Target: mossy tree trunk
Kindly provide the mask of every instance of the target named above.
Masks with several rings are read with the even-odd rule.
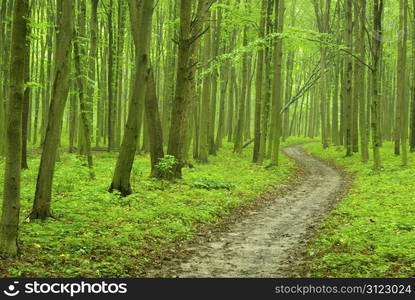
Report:
[[[374,161],[374,169],[378,171],[381,167],[380,146],[380,136],[378,120],[379,110],[379,71],[382,49],[383,36],[382,29],[382,16],[384,9],[384,4],[383,0],[374,0],[373,9],[373,22],[372,49],[373,54],[372,57],[372,89],[371,112],[372,145],[373,149]]]
[[[30,219],[45,219],[52,216],[51,207],[52,189],[52,185],[55,165],[60,138],[64,110],[66,101],[68,97],[69,87],[70,59],[72,46],[73,28],[73,1],[59,0],[57,4],[58,25],[57,30],[55,53],[54,79],[51,92],[52,94],[49,112],[48,124],[46,130],[42,155],[37,180],[35,196],[32,211],[30,215]]]
[[[76,31],[77,35],[74,45],[74,61],[80,106],[81,114],[81,126],[83,141],[83,146],[85,154],[87,158],[88,168],[89,168],[90,180],[95,178],[93,167],[93,159],[91,147],[92,133],[92,123],[90,109],[91,111],[91,101],[88,101],[87,87],[85,85],[86,81],[84,79],[87,73],[82,66],[89,66],[86,54],[87,53],[85,41],[86,37],[86,3],[82,1],[77,2],[79,6],[78,23],[78,27]],[[90,80],[87,85],[91,85]]]
[[[257,50],[257,68],[256,72],[255,105],[254,131],[254,139],[253,162],[256,163],[259,161],[259,155],[261,135],[261,118],[263,95],[263,88],[264,66],[264,48],[262,47]],[[259,38],[263,39],[265,35],[266,16],[267,8],[267,0],[261,0],[261,14],[259,28]]]
[[[192,104],[194,98],[192,84],[195,79],[197,47],[200,38],[206,31],[203,25],[206,16],[213,1],[211,0],[199,0],[196,15],[194,19],[192,17],[192,1],[180,0],[180,19],[178,43],[178,60],[177,65],[175,95],[172,108],[171,121],[167,153],[175,157],[177,161],[174,171],[174,177],[180,178],[182,175],[182,169],[185,163],[188,137],[188,126]]]
[[[198,159],[200,163],[208,163],[209,147],[209,128],[211,108],[212,75],[210,73],[206,73],[203,78],[202,99],[200,117],[199,152],[199,157]],[[203,52],[203,63],[206,67],[208,65],[211,59],[212,55],[212,37],[210,33],[206,33],[204,37]],[[210,15],[208,12],[207,19]]]
[[[127,122],[125,126],[123,138],[113,177],[112,182],[108,191],[118,190],[124,196],[131,194],[132,190],[130,181],[131,173],[137,148],[138,138],[139,106],[144,103],[146,95],[150,69],[150,61],[149,53],[151,42],[151,32],[153,8],[154,0],[145,1],[133,0],[129,0],[129,4],[132,32],[135,45],[136,57],[136,67],[135,80],[129,106],[129,112]]]
[[[2,213],[0,221],[0,253],[13,256],[17,254],[18,250],[17,244],[20,207],[20,183],[22,138],[22,116],[24,96],[24,88],[26,44],[28,12],[29,11],[28,0],[15,0],[13,9],[11,49],[11,65],[14,67],[10,69],[8,113],[6,139],[6,159],[4,179],[4,193],[3,198]]]
[[[274,76],[272,88],[272,98],[273,102],[272,115],[272,121],[271,125],[274,130],[274,137],[272,141],[271,165],[279,165],[279,155],[280,145],[282,130],[282,116],[281,111],[283,100],[283,84],[282,71],[283,41],[282,37],[278,37],[274,43]],[[275,32],[281,34],[284,28],[284,15],[285,9],[284,0],[277,0],[275,8],[275,12],[276,20],[274,25],[275,27]]]
[[[147,94],[145,100],[145,110],[147,123],[147,129],[149,141],[150,154],[151,162],[151,177],[159,178],[163,176],[157,166],[158,162],[164,157],[163,142],[162,124],[160,118],[158,107],[158,101],[156,92],[156,88],[154,76],[154,73],[151,68],[150,72],[148,84],[147,89]]]

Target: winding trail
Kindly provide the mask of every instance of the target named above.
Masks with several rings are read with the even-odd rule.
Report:
[[[251,212],[248,217],[233,226],[214,241],[198,246],[193,250],[194,254],[185,261],[178,262],[166,271],[176,277],[282,277],[289,276],[289,268],[297,263],[293,253],[306,242],[309,229],[320,223],[345,185],[345,179],[339,171],[325,163],[318,160],[305,153],[300,146],[292,146],[283,149],[286,155],[298,162],[307,171],[303,180],[291,191],[272,202],[266,207],[258,211]]]

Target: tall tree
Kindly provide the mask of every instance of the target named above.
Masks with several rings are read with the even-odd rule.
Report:
[[[29,7],[28,0],[15,0],[13,8],[13,19],[10,62],[13,67],[10,73],[10,78],[7,128],[6,139],[6,160],[4,178],[4,186],[2,212],[0,223],[0,253],[8,255],[16,255],[18,250],[17,244],[20,207],[20,177],[22,141],[22,115],[24,98],[25,60],[27,43],[26,39],[27,35],[27,24]]]
[[[137,0],[129,0],[130,15],[132,32],[135,45],[136,57],[136,71],[132,97],[130,101],[128,118],[125,127],[124,134],[111,185],[109,191],[118,190],[124,196],[131,194],[132,190],[130,180],[131,173],[137,148],[138,136],[138,115],[137,113],[140,103],[144,103],[146,95],[149,76],[149,48],[151,44],[151,31],[153,10],[154,0],[143,1]]]
[[[327,49],[324,44],[320,48],[321,57],[320,60],[320,70],[321,74],[320,85],[320,100],[321,106],[320,110],[321,116],[321,132],[323,148],[327,148],[329,144],[328,142],[329,134],[327,123],[328,116],[327,103],[328,102],[326,67],[327,69]],[[325,34],[329,33],[330,23],[331,0],[326,0],[322,1],[317,0],[313,0],[313,3],[317,21],[318,28],[320,33]]]
[[[373,151],[374,169],[378,170],[381,168],[380,145],[380,137],[378,120],[379,110],[379,72],[381,55],[383,42],[382,21],[382,17],[384,9],[384,4],[383,0],[374,0],[373,7],[373,21],[372,44],[372,64],[371,68],[372,74],[372,89],[371,112],[372,143]]]
[[[396,103],[398,103],[396,113],[399,114],[400,124],[395,130],[400,130],[399,134],[402,157],[402,163],[405,167],[408,162],[407,152],[408,120],[408,106],[407,77],[406,69],[407,65],[407,26],[408,4],[407,0],[400,0],[399,3],[400,14],[399,21],[399,32],[398,45],[397,78],[397,90],[396,97],[397,95]],[[395,141],[395,147],[400,144]]]
[[[209,147],[209,128],[211,108],[212,77],[210,73],[206,73],[203,78],[202,100],[201,107],[200,118],[199,151],[199,163],[208,163]],[[207,66],[212,58],[212,38],[211,34],[205,34],[204,38],[203,53],[203,64]],[[210,13],[208,12],[206,17],[209,19]]]
[[[282,130],[282,116],[281,111],[283,100],[283,79],[282,75],[283,45],[283,40],[282,36],[276,38],[274,45],[274,76],[272,88],[272,98],[273,102],[272,115],[272,121],[271,125],[274,129],[274,134],[271,157],[271,165],[279,165],[279,152]],[[284,17],[285,7],[284,0],[276,0],[275,11],[275,15],[276,19],[275,24],[275,32],[278,34],[282,34],[284,27]]]
[[[256,86],[255,90],[256,94],[255,103],[255,109],[254,132],[254,139],[253,162],[256,163],[259,161],[259,155],[261,135],[261,118],[263,95],[264,59],[264,51],[263,47],[258,48],[257,59],[256,82]],[[261,12],[259,28],[259,38],[263,39],[265,35],[266,18],[267,6],[267,0],[261,0]]]
[[[147,124],[147,130],[149,138],[149,142],[151,163],[151,176],[157,178],[163,177],[164,174],[161,173],[158,167],[159,160],[164,157],[163,142],[163,137],[162,126],[158,109],[158,103],[156,91],[156,86],[154,76],[154,72],[150,69],[149,80],[147,90],[147,94],[145,100],[145,109]]]
[[[346,125],[345,129],[346,135],[346,156],[353,156],[353,100],[352,93],[353,65],[353,61],[350,55],[346,55],[344,60],[345,68],[344,84],[345,88],[345,96],[344,100],[345,110],[344,117],[345,115]],[[345,0],[345,37],[346,45],[349,51],[351,51],[353,46],[353,33],[352,4],[352,0]]]
[[[180,0],[180,24],[179,29],[178,52],[177,73],[175,95],[173,105],[167,154],[174,156],[177,161],[174,171],[174,177],[181,177],[182,173],[182,169],[185,163],[186,142],[188,137],[188,126],[190,110],[193,101],[192,88],[196,64],[196,50],[200,38],[207,30],[202,26],[213,0],[199,0],[196,15],[194,21],[192,19],[192,1]]]
[[[108,92],[107,90],[108,103],[107,118],[108,140],[108,151],[113,151],[115,148],[115,133],[116,119],[115,108],[114,93],[113,89],[114,85],[114,51],[115,53],[113,22],[113,8],[114,10],[113,0],[110,0],[107,15],[108,39],[108,57],[107,84]]]
[[[81,112],[82,135],[83,145],[85,152],[90,173],[90,178],[94,180],[95,176],[93,169],[93,159],[91,147],[92,133],[92,123],[90,111],[91,105],[91,101],[88,101],[88,94],[84,79],[87,74],[81,66],[85,63],[88,67],[88,61],[85,61],[86,55],[86,46],[85,42],[86,36],[86,3],[83,1],[78,1],[79,9],[77,35],[74,45],[74,61],[77,79],[77,84],[79,91],[80,108]],[[88,82],[89,86],[92,83]]]
[[[235,132],[235,137],[234,152],[240,154],[242,153],[244,139],[244,131],[246,115],[246,101],[247,95],[248,75],[249,77],[248,70],[248,64],[249,62],[248,57],[248,53],[243,53],[242,62],[242,75],[241,94],[238,99],[237,122]],[[248,44],[248,25],[244,25],[243,34],[243,47],[246,47]]]
[[[264,61],[265,67],[264,71],[263,88],[264,92],[263,95],[263,99],[261,115],[261,126],[262,130],[260,140],[260,146],[259,150],[258,163],[262,163],[266,156],[266,151],[268,135],[269,135],[268,130],[270,110],[271,88],[271,44],[272,43],[268,42],[264,54]],[[274,0],[268,0],[267,6],[266,19],[266,34],[268,35],[272,33],[272,19],[271,21],[272,9]]]
[[[36,186],[35,198],[30,216],[31,219],[45,219],[52,216],[51,208],[52,188],[53,177],[58,148],[59,144],[64,110],[69,90],[69,79],[71,48],[73,33],[73,1],[57,0],[57,13],[58,19],[55,53],[54,78],[51,92],[52,94],[49,112],[48,124],[46,130],[44,143]]]
[[[412,74],[411,87],[412,93],[411,106],[411,111],[410,144],[410,150],[411,152],[415,152],[415,30],[412,30],[411,36],[412,44]],[[415,28],[415,9],[413,9],[412,14],[412,28]],[[413,4],[412,7],[415,8],[415,0],[413,0]]]
[[[368,141],[366,119],[367,102],[365,90],[365,74],[366,68],[356,58],[355,63],[355,97],[360,101],[358,102],[359,108],[359,121],[360,143],[361,156],[362,162],[368,162],[369,156]],[[366,59],[365,48],[366,26],[366,0],[354,1],[355,8],[356,30],[356,52],[359,58],[363,63]]]

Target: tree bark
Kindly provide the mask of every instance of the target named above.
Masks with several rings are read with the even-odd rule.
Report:
[[[74,44],[74,60],[77,79],[78,92],[80,103],[81,117],[81,121],[83,133],[82,135],[83,139],[83,145],[87,159],[90,179],[94,179],[95,177],[93,166],[93,158],[91,148],[92,132],[91,107],[92,101],[88,101],[88,89],[85,85],[84,76],[85,75],[81,66],[85,64],[89,66],[85,61],[86,55],[86,46],[84,41],[86,37],[85,33],[86,9],[85,2],[79,2],[80,10],[78,17],[78,23],[77,38]],[[90,81],[88,85],[91,85]]]
[[[345,105],[345,120],[346,124],[345,128],[346,148],[346,156],[353,156],[353,107],[352,86],[353,66],[353,62],[350,56],[348,54],[345,58],[345,76],[344,80],[345,88],[345,97],[344,101]],[[345,33],[346,45],[350,51],[353,45],[353,34],[352,11],[352,0],[345,0],[345,11],[346,29]]]
[[[109,191],[118,190],[122,196],[126,196],[132,193],[130,178],[136,152],[138,139],[138,115],[139,105],[145,101],[150,70],[149,59],[149,55],[151,40],[152,17],[154,0],[143,1],[137,0],[130,0],[129,3],[132,32],[134,40],[136,52],[136,63],[135,86],[140,88],[134,89],[130,103],[129,112],[123,138],[112,181]]]
[[[57,6],[58,22],[56,42],[54,76],[48,122],[46,130],[44,144],[37,181],[34,201],[32,211],[30,215],[30,219],[45,219],[52,216],[51,208],[52,186],[54,170],[60,138],[63,115],[66,101],[68,96],[69,88],[69,79],[71,47],[73,32],[73,4],[71,1],[59,0]]]
[[[199,151],[199,156],[198,161],[201,163],[208,163],[209,145],[209,132],[210,134],[209,126],[211,115],[211,106],[212,76],[210,73],[206,73],[203,78],[202,99],[200,118]],[[204,35],[203,56],[203,63],[206,67],[208,65],[211,59],[212,55],[212,37],[210,32]],[[209,19],[211,13],[208,13],[206,17]]]
[[[272,123],[271,125],[274,129],[274,135],[271,156],[271,165],[279,165],[279,154],[282,130],[282,116],[281,112],[283,97],[283,89],[282,66],[283,44],[283,39],[279,36],[274,43],[274,76],[272,90],[273,100],[272,119]],[[277,33],[282,33],[284,28],[284,13],[285,11],[284,0],[277,0],[275,8],[276,23],[275,26]]]
[[[380,141],[378,121],[379,109],[378,105],[379,99],[379,80],[378,75],[381,56],[381,49],[383,40],[382,27],[382,16],[384,8],[383,0],[374,0],[373,9],[373,24],[374,28],[372,38],[373,55],[372,56],[372,90],[371,113],[372,142],[374,158],[374,169],[378,171],[381,167],[380,146]]]
[[[154,74],[152,70],[150,70],[149,79],[147,90],[147,94],[145,100],[145,109],[147,125],[147,129],[149,141],[151,164],[151,177],[160,178],[162,175],[157,167],[158,161],[164,157],[163,143],[163,139],[162,126],[158,109],[158,102],[156,92],[156,87],[155,83]]]
[[[192,19],[192,1],[180,0],[180,26],[178,48],[178,59],[176,85],[175,95],[173,105],[169,138],[167,153],[175,157],[177,161],[174,171],[174,177],[180,178],[182,174],[181,170],[185,163],[186,149],[186,144],[188,136],[188,126],[190,110],[192,106],[193,97],[192,92],[192,83],[194,79],[197,43],[204,32],[202,25],[204,22],[206,14],[210,7],[212,1],[206,0],[199,0],[198,9],[193,23]]]
[[[24,100],[24,88],[26,44],[28,12],[29,10],[27,0],[14,1],[13,13],[11,47],[11,64],[13,67],[11,70],[9,84],[9,100],[6,139],[6,157],[4,179],[4,191],[2,209],[2,213],[0,221],[0,253],[12,256],[16,255],[18,251],[18,244],[17,246],[20,206],[20,177],[22,141],[21,139],[23,102]]]
[[[254,138],[253,163],[259,163],[259,155],[261,136],[262,132],[261,123],[261,118],[263,95],[263,88],[264,66],[264,50],[262,47],[258,49],[257,54],[258,58],[257,59],[256,82],[255,108],[254,131]],[[261,0],[261,14],[259,28],[259,38],[263,39],[265,35],[266,18],[267,8],[267,0]]]

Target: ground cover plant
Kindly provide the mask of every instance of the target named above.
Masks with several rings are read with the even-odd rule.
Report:
[[[197,231],[197,226],[201,224],[213,224],[219,222],[221,217],[247,202],[251,201],[268,188],[285,182],[295,169],[294,163],[282,155],[280,167],[266,168],[249,162],[250,152],[246,151],[242,156],[232,153],[232,145],[227,143],[217,156],[212,157],[210,163],[184,169],[183,178],[174,182],[157,180],[149,177],[148,155],[138,155],[134,165],[132,182],[135,193],[125,198],[116,193],[108,193],[108,180],[113,170],[113,161],[117,154],[104,152],[94,154],[97,179],[88,181],[88,169],[82,157],[67,153],[62,153],[56,169],[54,187],[54,217],[44,221],[29,222],[27,218],[30,213],[39,158],[37,154],[29,156],[29,169],[22,173],[22,201],[20,235],[21,255],[15,260],[3,260],[0,269],[1,277],[127,277],[139,274],[151,259],[161,256],[166,249],[192,237]],[[304,139],[293,138],[288,141],[296,144]],[[0,185],[4,182],[0,175]],[[205,187],[213,183],[213,187]]]
[[[400,158],[394,155],[392,143],[385,143],[382,152],[382,170],[375,172],[370,164],[362,164],[359,156],[345,158],[335,146],[322,151],[320,144],[315,143],[304,146],[310,153],[339,165],[355,176],[353,187],[348,194],[329,215],[327,219],[322,225],[316,238],[308,247],[305,253],[308,257],[308,264],[307,276],[328,277],[415,277],[415,221],[415,167],[412,163],[402,169]],[[415,158],[415,154],[411,153],[409,158]]]

